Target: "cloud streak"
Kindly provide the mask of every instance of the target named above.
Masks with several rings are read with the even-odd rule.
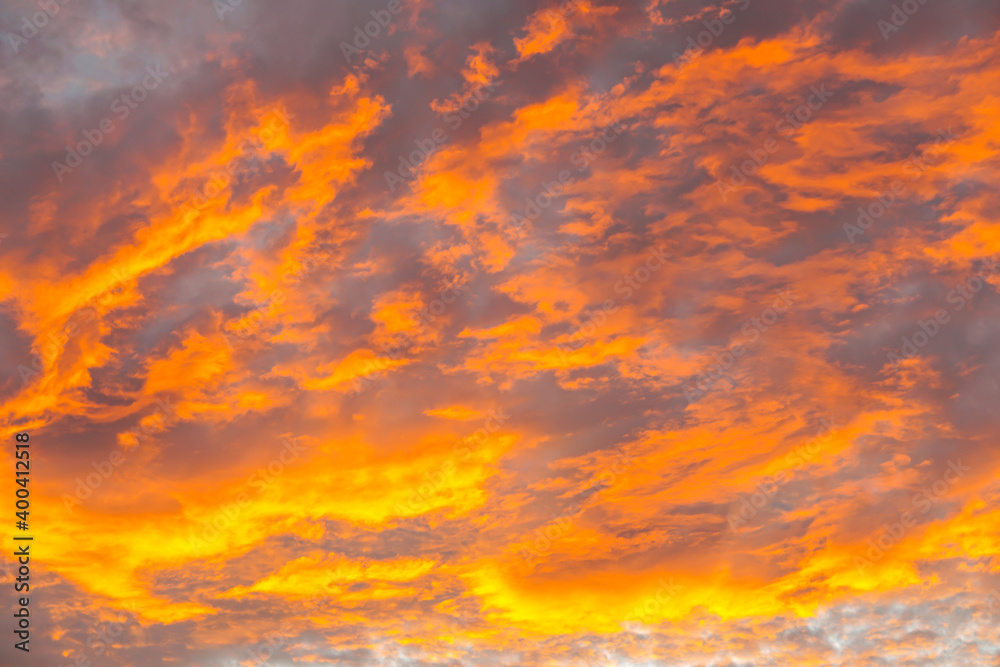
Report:
[[[998,254],[1000,11],[993,2],[903,4],[888,1],[742,2],[357,3],[55,2],[36,35],[27,28],[41,5],[15,0],[0,9],[0,42],[0,391],[0,433],[31,432],[38,555],[32,559],[32,660],[62,666],[82,656],[95,664],[592,665],[734,664],[988,666],[1000,642],[995,617],[1000,525],[997,446],[1000,313]],[[0,664],[24,664],[11,645],[3,645]]]

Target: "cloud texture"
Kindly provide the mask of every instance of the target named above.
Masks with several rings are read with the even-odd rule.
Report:
[[[1000,8],[991,0],[825,0],[473,2],[410,0],[351,2],[5,0],[0,17],[0,427],[5,443],[27,430],[33,446],[33,665],[609,665],[986,666],[1000,660],[1000,415],[1000,194]],[[0,646],[0,663],[27,664],[9,641]],[[3,447],[3,466],[13,471],[13,445]],[[13,498],[14,478],[4,474],[3,498]],[[0,524],[7,545],[14,519]]]

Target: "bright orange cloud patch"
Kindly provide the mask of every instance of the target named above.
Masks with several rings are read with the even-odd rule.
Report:
[[[999,484],[1000,238],[998,231],[1000,9],[992,2],[737,2],[355,3],[138,3],[109,7],[15,0],[5,7],[0,114],[0,415],[5,583],[11,609],[30,608],[30,633],[8,613],[0,665],[737,665],[975,667],[994,665],[1000,648]],[[30,566],[14,551],[30,543]]]

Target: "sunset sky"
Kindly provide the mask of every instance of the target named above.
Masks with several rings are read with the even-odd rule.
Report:
[[[0,0],[0,423],[4,609],[14,609],[14,434],[31,434],[31,654],[15,650],[10,612],[0,624],[0,665],[52,667],[544,666],[996,667],[1000,660],[1000,5],[994,0],[562,0],[555,2],[432,0]]]

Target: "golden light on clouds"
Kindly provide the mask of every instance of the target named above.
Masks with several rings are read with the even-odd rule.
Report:
[[[3,576],[13,609],[30,593],[30,654],[11,615],[0,665],[701,665],[993,666],[1000,649],[998,378],[1000,371],[1000,200],[994,185],[1000,172],[1000,10],[994,2],[717,2],[376,3],[145,2],[103,6],[13,1],[5,5],[0,84],[0,401],[6,546],[30,543],[30,590],[19,591],[17,552],[9,547]]]

